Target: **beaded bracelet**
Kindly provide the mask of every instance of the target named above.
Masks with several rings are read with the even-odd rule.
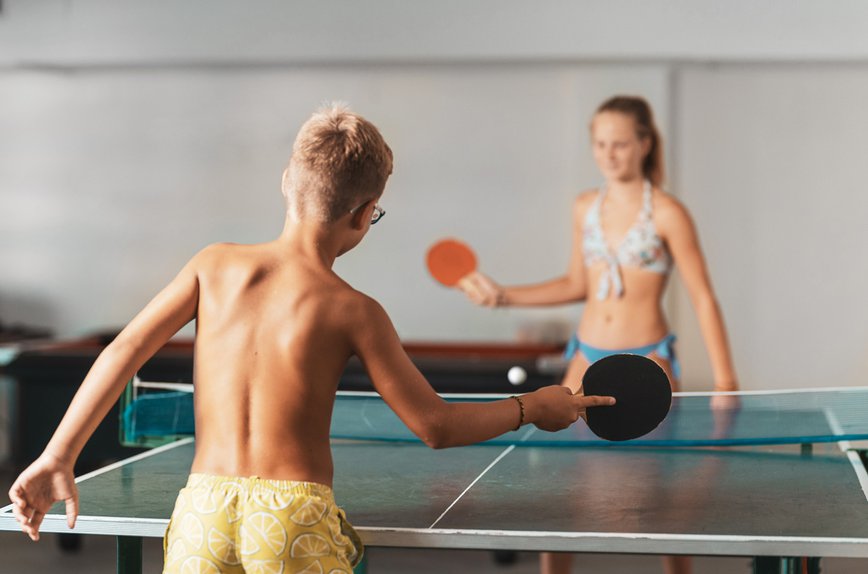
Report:
[[[521,396],[514,395],[510,398],[515,399],[518,404],[520,411],[520,419],[518,424],[515,430],[519,430],[524,423],[525,415],[525,411],[523,402]]]

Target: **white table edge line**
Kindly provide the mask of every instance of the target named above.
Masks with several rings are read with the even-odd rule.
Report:
[[[75,479],[76,483],[86,480],[150,457],[172,449],[192,443],[194,438],[190,437],[164,445],[116,462],[94,471],[80,476]]]
[[[866,499],[868,503],[868,471],[863,463],[859,454],[856,450],[848,450],[846,453],[854,469],[856,475]]]
[[[540,538],[581,539],[587,538],[641,540],[680,541],[701,541],[718,542],[722,541],[743,542],[809,543],[814,542],[850,544],[866,544],[868,539],[862,538],[793,536],[745,535],[727,535],[723,534],[711,535],[656,533],[616,533],[594,532],[549,531],[492,530],[488,529],[375,527],[359,526],[354,528],[359,532],[413,534],[429,535],[434,534],[447,534],[485,536],[496,536]]]
[[[510,445],[493,460],[459,495],[443,512],[429,527],[429,529],[433,529],[440,521],[461,499],[483,476],[510,452],[515,449],[515,445]]]
[[[723,396],[765,396],[827,392],[861,392],[868,391],[868,387],[864,386],[856,387],[827,387],[757,390],[721,391],[682,391],[673,393],[673,397],[700,397]],[[438,393],[442,398],[453,399],[490,399],[507,398],[515,394],[523,394],[530,391],[523,391],[518,386],[515,393]],[[194,385],[187,383],[165,383],[154,381],[142,381],[135,385],[140,388],[162,389],[186,392],[192,392]],[[336,395],[340,396],[362,398],[379,398],[380,394],[375,391],[359,391],[339,390]]]

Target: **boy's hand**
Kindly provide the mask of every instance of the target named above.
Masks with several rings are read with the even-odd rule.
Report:
[[[615,404],[615,398],[606,396],[586,396],[582,394],[573,394],[569,388],[563,386],[554,385],[541,388],[522,397],[527,405],[527,420],[542,430],[549,431],[558,431],[569,426],[580,418],[585,418],[585,412],[588,407],[603,406],[610,406]]]
[[[56,501],[65,501],[68,527],[73,528],[78,514],[78,492],[74,480],[72,464],[63,462],[50,454],[44,453],[23,472],[14,483],[8,493],[13,505],[13,514],[24,532],[34,541],[39,541],[39,528],[46,513]]]

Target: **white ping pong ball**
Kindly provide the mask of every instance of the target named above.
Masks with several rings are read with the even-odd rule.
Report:
[[[527,377],[526,370],[519,366],[514,366],[507,372],[507,377],[510,383],[514,385],[518,385],[522,384],[526,381]]]

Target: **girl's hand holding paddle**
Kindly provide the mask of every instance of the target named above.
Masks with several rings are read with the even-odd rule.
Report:
[[[456,285],[475,304],[487,307],[498,307],[506,304],[505,295],[503,288],[489,277],[478,271],[474,271],[462,278]]]
[[[505,304],[503,288],[483,274],[477,271],[477,258],[472,249],[460,240],[452,238],[447,238],[434,243],[429,249],[426,255],[426,264],[433,278],[444,286],[457,288],[462,291],[476,304],[489,307],[495,307]]]

